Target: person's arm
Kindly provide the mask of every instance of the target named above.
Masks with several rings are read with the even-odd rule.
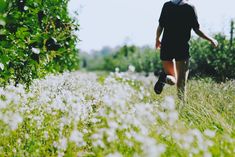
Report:
[[[162,34],[163,29],[159,24],[156,32],[156,42],[155,46],[156,50],[158,47],[159,49],[161,45],[160,38],[161,34]]]
[[[157,28],[156,35],[156,41],[155,48],[157,49],[161,47],[161,44],[160,37],[162,33],[165,26],[167,17],[165,16],[167,15],[166,8],[166,3],[165,3],[162,8],[160,16],[158,22],[159,20],[159,24]]]
[[[196,10],[194,6],[192,6],[192,12],[191,17],[192,15],[191,21],[192,19],[191,24],[191,26],[196,34],[200,37],[207,40],[211,43],[213,47],[217,47],[218,45],[218,44],[217,40],[216,40],[211,37],[210,37],[203,32],[200,28],[200,25],[198,21],[198,18]]]
[[[207,40],[211,43],[213,47],[218,47],[218,43],[217,40],[213,39],[215,38],[210,37],[200,30],[200,28],[195,28],[193,29],[196,34],[202,38]]]

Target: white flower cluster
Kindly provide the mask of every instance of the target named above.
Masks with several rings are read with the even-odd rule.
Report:
[[[198,129],[192,128],[186,128],[183,123],[179,120],[179,116],[175,106],[173,98],[167,97],[163,103],[157,102],[149,102],[144,99],[150,97],[150,92],[136,80],[128,76],[131,73],[122,73],[116,72],[109,75],[103,82],[99,82],[98,76],[94,73],[73,72],[71,73],[67,72],[60,75],[51,75],[42,80],[35,80],[27,93],[22,84],[17,87],[10,85],[5,88],[0,88],[0,121],[7,125],[11,129],[0,135],[0,139],[11,135],[12,131],[17,130],[19,139],[10,139],[14,148],[14,140],[20,147],[11,149],[13,154],[28,154],[27,149],[22,151],[23,145],[29,144],[32,139],[34,143],[40,143],[41,147],[35,150],[36,155],[40,152],[40,148],[47,147],[48,153],[58,154],[56,156],[65,156],[70,149],[77,152],[77,156],[91,154],[96,157],[97,153],[108,157],[137,156],[155,157],[160,156],[168,150],[168,144],[159,139],[173,140],[176,145],[190,155],[200,155],[210,156],[209,147],[213,146],[212,138],[217,134],[211,130],[205,130],[203,134]],[[0,151],[7,150],[10,144],[0,147]],[[130,67],[132,72],[134,67]],[[9,154],[9,152],[4,153]]]

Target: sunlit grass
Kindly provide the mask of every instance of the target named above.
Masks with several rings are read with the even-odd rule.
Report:
[[[235,81],[228,81],[224,83],[218,83],[209,78],[198,78],[189,80],[187,86],[187,101],[184,106],[180,112],[180,120],[184,122],[185,126],[189,128],[197,128],[201,131],[208,129],[215,130],[217,134],[213,139],[215,143],[211,150],[213,152],[213,156],[232,156],[235,152],[235,146],[229,142],[234,141],[235,135]],[[168,95],[173,95],[177,100],[176,92],[176,88],[171,86],[167,86],[163,92],[161,96],[154,96],[154,92],[152,95],[153,100],[158,100],[163,98]],[[179,108],[182,105],[178,99],[177,104]]]
[[[192,79],[188,81],[188,88],[187,101],[182,109],[181,103],[177,99],[175,86],[166,86],[162,94],[157,96],[152,89],[157,78],[152,77],[146,78],[135,74],[131,72],[125,73],[111,73],[113,74],[102,73],[74,72],[56,76],[49,76],[44,80],[36,80],[30,88],[30,92],[25,91],[22,86],[18,87],[10,86],[4,89],[0,89],[1,100],[0,103],[0,156],[84,156],[88,157],[119,156],[129,157],[136,156],[146,157],[165,156],[225,156],[232,157],[235,152],[235,82],[230,80],[225,83],[217,83],[210,79]]]

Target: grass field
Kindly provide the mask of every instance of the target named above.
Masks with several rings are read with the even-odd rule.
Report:
[[[210,79],[191,79],[188,83],[188,97],[187,102],[184,106],[177,100],[175,87],[167,86],[161,95],[155,95],[153,91],[153,83],[157,80],[152,76],[146,77],[129,72],[123,73],[99,74],[84,72],[73,72],[54,76],[52,75],[48,76],[43,80],[35,80],[29,91],[25,91],[23,86],[14,87],[9,85],[5,88],[0,88],[0,156],[13,156],[17,157],[26,156],[30,156],[35,157],[39,156],[96,157],[101,157],[105,156],[110,157],[142,157],[173,156],[178,157],[185,156],[201,156],[208,157],[213,156],[232,157],[235,153],[235,81],[228,81],[224,83],[217,83]]]

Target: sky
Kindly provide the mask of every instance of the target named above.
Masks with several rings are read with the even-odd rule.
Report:
[[[99,50],[105,46],[114,47],[125,44],[134,44],[138,46],[142,46],[147,45],[154,46],[156,30],[158,24],[158,20],[163,4],[168,0],[70,0],[69,7],[70,13],[78,19],[80,26],[80,30],[78,34],[79,37],[82,41],[78,44],[78,48],[83,51]],[[189,0],[196,8],[201,29],[208,34],[211,35],[217,32],[221,32],[225,34],[229,34],[230,28],[230,23],[231,19],[235,19],[235,0]],[[78,15],[73,14],[74,10],[78,12]]]

